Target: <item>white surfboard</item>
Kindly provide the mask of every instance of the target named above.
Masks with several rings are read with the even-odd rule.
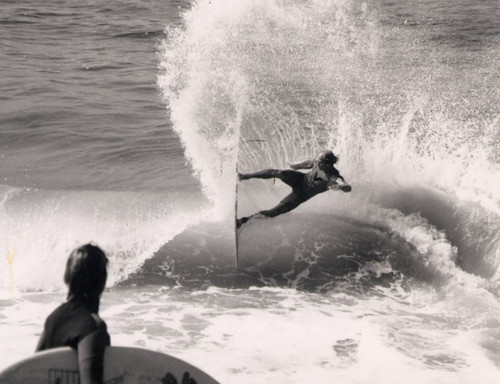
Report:
[[[155,383],[162,384],[218,384],[218,382],[201,370],[177,358],[161,353],[139,348],[121,347],[108,347],[105,352],[104,365],[104,384],[133,384],[151,384]],[[79,383],[79,376],[77,356],[76,351],[68,347],[49,350],[37,353],[28,358],[14,364],[0,373],[0,384],[60,384]]]
[[[238,252],[239,242],[239,231],[237,223],[238,221],[238,185],[239,181],[238,172],[238,164],[236,167],[236,176],[235,197],[235,221],[234,226],[235,224],[234,231],[235,230],[234,234],[235,238],[235,248],[236,266],[239,267],[239,256]]]
[[[235,193],[235,210],[234,208],[235,219],[234,224],[235,248],[236,266],[239,267],[239,229],[237,224],[238,220],[238,196],[239,174],[239,166],[238,162],[239,152],[239,138],[238,140],[236,151],[236,167],[235,165],[236,170]]]

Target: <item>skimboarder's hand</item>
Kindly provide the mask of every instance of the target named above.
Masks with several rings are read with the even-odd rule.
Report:
[[[344,185],[339,185],[339,189],[342,190],[342,191],[347,193],[352,191],[352,187],[350,185],[346,184]]]

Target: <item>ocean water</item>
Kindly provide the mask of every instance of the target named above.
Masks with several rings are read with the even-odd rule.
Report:
[[[500,378],[500,106],[500,11],[498,1],[225,0],[169,1],[1,1],[0,9],[0,369],[32,353],[46,317],[64,299],[63,266],[71,249],[92,240],[110,255],[110,277],[100,308],[115,345],[138,346],[172,354],[202,368],[222,383],[302,383],[306,382],[385,383],[497,383]],[[247,172],[308,159],[325,147],[340,154],[339,171],[354,188],[351,194],[332,192],[319,195],[285,216],[250,223],[240,233],[239,268],[234,257],[234,221],[235,167]],[[239,184],[238,212],[241,216],[274,206],[288,191],[279,181],[248,180]]]

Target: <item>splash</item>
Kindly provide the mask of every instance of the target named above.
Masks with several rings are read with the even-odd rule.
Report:
[[[348,2],[313,2],[305,5],[297,2],[241,1],[199,1],[184,16],[184,27],[167,29],[169,37],[163,44],[160,55],[162,73],[159,77],[159,85],[170,110],[173,123],[185,147],[185,151],[204,187],[205,194],[213,201],[217,211],[227,212],[227,200],[232,201],[234,194],[234,173],[238,140],[240,167],[249,167],[249,159],[283,164],[284,159],[314,151],[326,143],[320,138],[311,144],[306,133],[298,129],[302,122],[292,104],[300,101],[300,107],[308,108],[313,99],[303,100],[302,96],[309,91],[312,97],[325,91],[320,87],[334,76],[328,68],[317,66],[314,61],[318,60],[319,64],[330,61],[347,63],[354,57],[364,56],[365,48],[371,50],[373,45],[368,24],[363,15],[365,8],[357,8]],[[311,71],[311,65],[317,70],[305,79],[302,74]],[[288,95],[296,94],[299,89],[300,97],[284,100]],[[354,24],[361,24],[360,32],[351,30]],[[317,24],[326,25],[326,29],[317,29]],[[313,131],[320,129],[308,123]],[[361,13],[361,22],[356,16]]]
[[[226,201],[234,199],[234,193],[237,145],[242,116],[247,100],[246,78],[234,61],[236,52],[227,51],[223,49],[234,42],[228,32],[231,28],[228,24],[237,9],[233,6],[222,7],[217,3],[201,2],[185,15],[186,30],[169,30],[170,39],[164,42],[161,54],[161,62],[162,74],[159,78],[159,83],[166,101],[171,111],[171,120],[185,147],[185,152],[202,184],[204,193],[212,201],[215,208],[213,213],[224,218],[231,212]]]
[[[287,167],[287,163],[307,159],[323,148],[330,148],[340,155],[340,172],[353,184],[355,205],[383,204],[390,209],[399,209],[410,216],[425,210],[423,218],[459,245],[458,256],[449,257],[451,263],[460,263],[469,271],[486,276],[486,269],[491,269],[498,280],[498,230],[500,226],[500,162],[498,147],[500,113],[494,101],[498,99],[500,72],[496,65],[499,50],[490,44],[481,45],[481,55],[472,48],[455,46],[434,38],[432,28],[414,29],[405,24],[388,23],[382,10],[363,1],[198,1],[185,13],[183,28],[169,28],[160,53],[161,72],[159,84],[172,115],[175,128],[184,143],[186,153],[217,211],[223,216],[230,214],[234,191],[235,146],[239,142],[239,166],[242,172],[268,168]],[[283,196],[283,188],[259,184],[246,195],[253,210],[267,207]],[[450,217],[443,221],[431,212],[433,203]],[[425,189],[430,199],[412,206],[419,192]],[[477,250],[482,265],[472,265]],[[410,196],[410,204],[400,203],[403,196]],[[473,60],[474,66],[448,63],[466,63]],[[449,201],[442,204],[444,194]]]

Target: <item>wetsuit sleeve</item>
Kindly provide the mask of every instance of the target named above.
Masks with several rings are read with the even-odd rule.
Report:
[[[349,185],[345,180],[339,173],[336,179],[336,182],[340,185]]]
[[[104,354],[106,347],[110,345],[110,339],[106,325],[97,315],[95,318],[98,326],[97,330],[88,335],[79,342],[77,347],[78,353],[78,359],[80,375],[80,384],[103,384],[104,362]]]
[[[332,190],[340,190],[344,192],[351,192],[352,188],[345,180],[340,174],[338,170],[334,168],[334,172],[330,175],[328,182],[328,188]]]
[[[53,314],[49,315],[45,321],[42,333],[41,334],[38,343],[36,347],[35,352],[39,352],[50,348],[50,340],[52,335],[54,324],[54,314],[52,313]]]
[[[36,347],[35,352],[38,352],[43,350],[46,349],[45,344],[45,335],[46,335],[45,331],[43,331],[39,339],[38,343]]]

